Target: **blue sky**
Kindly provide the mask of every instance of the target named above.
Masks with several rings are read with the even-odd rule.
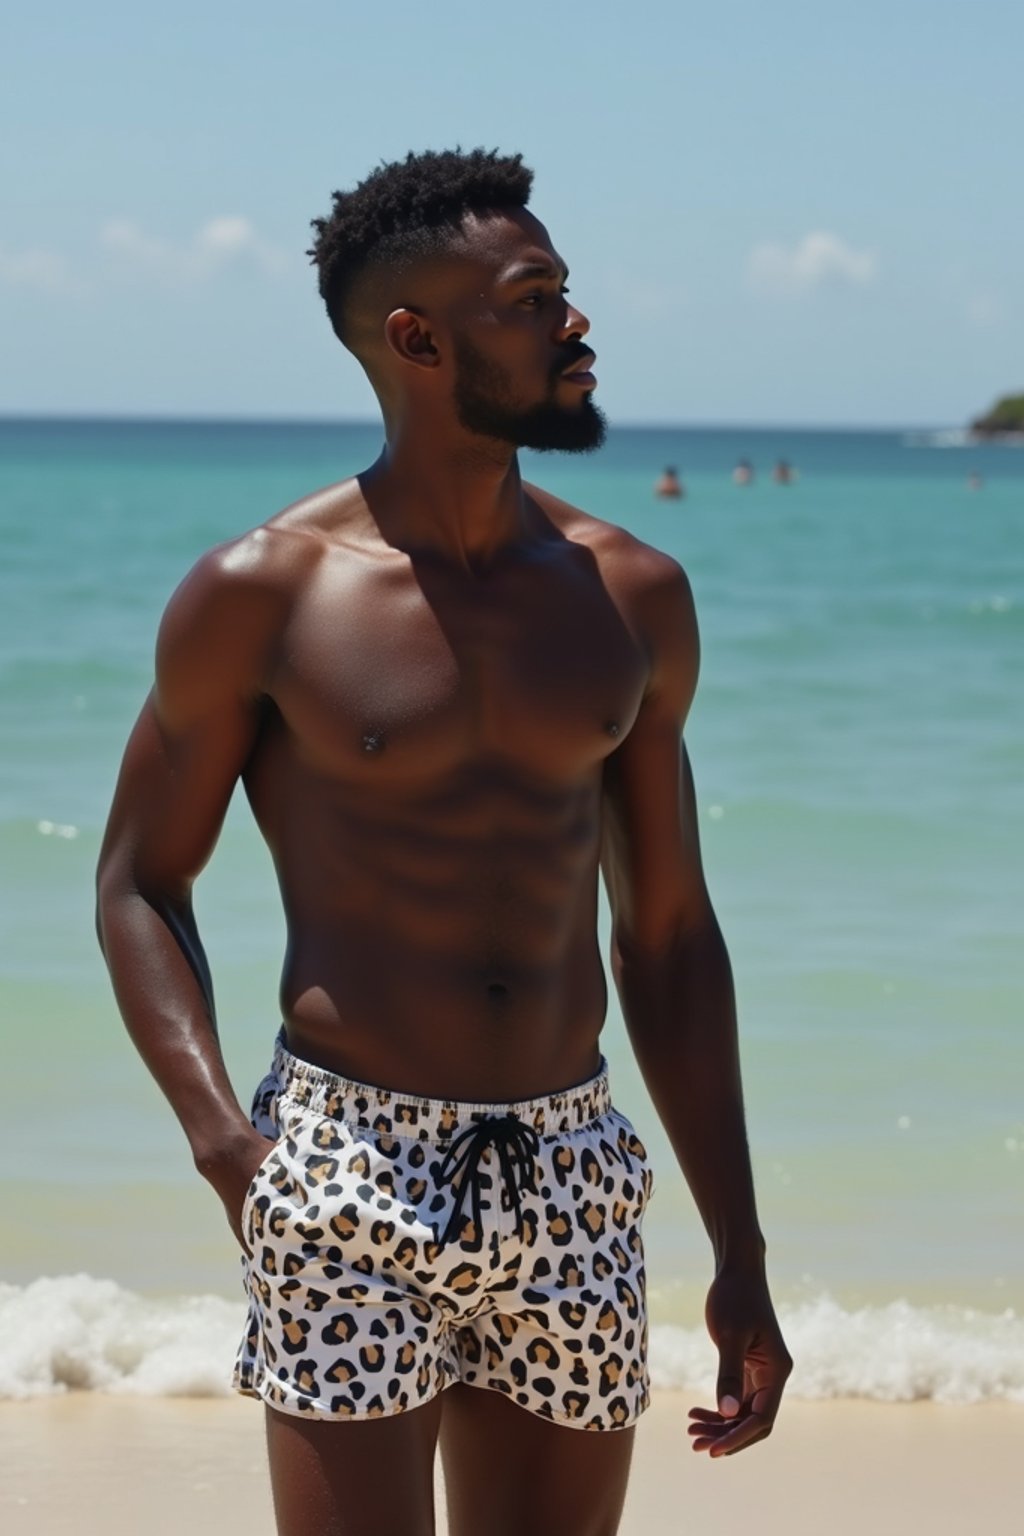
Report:
[[[411,148],[485,145],[521,151],[537,173],[532,204],[572,268],[572,296],[591,316],[603,405],[614,421],[958,425],[1005,389],[1024,389],[1024,215],[1020,163],[1024,6],[996,0],[862,0],[855,6],[782,0],[569,5],[523,0],[508,9],[448,0],[371,5],[180,0],[172,7],[34,0],[3,23],[0,200],[0,411],[371,418],[376,404],[354,361],[332,339],[305,256],[311,216],[328,211],[331,192]]]

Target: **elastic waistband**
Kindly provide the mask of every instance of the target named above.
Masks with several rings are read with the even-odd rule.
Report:
[[[337,1119],[352,1127],[389,1135],[444,1143],[474,1124],[489,1118],[515,1118],[532,1128],[540,1136],[556,1135],[581,1128],[607,1113],[611,1108],[606,1061],[602,1060],[598,1074],[587,1082],[524,1102],[472,1103],[425,1098],[352,1081],[297,1058],[287,1050],[282,1032],[277,1038],[272,1071],[280,1091],[289,1101],[327,1118]]]

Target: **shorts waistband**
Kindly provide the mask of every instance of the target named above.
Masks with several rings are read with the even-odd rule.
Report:
[[[552,1136],[579,1129],[611,1110],[607,1063],[602,1059],[598,1073],[587,1082],[530,1100],[494,1103],[471,1103],[442,1099],[432,1099],[352,1081],[296,1057],[286,1048],[283,1032],[277,1037],[272,1070],[280,1091],[292,1103],[350,1126],[383,1134],[443,1143],[486,1119],[517,1119],[540,1136]]]

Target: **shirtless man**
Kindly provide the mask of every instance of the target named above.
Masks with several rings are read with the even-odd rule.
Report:
[[[424,1536],[433,1531],[432,1464],[441,1446],[452,1536],[605,1536],[619,1525],[636,1419],[648,1401],[641,1219],[652,1181],[643,1145],[610,1102],[599,1046],[607,990],[595,932],[600,866],[614,913],[612,966],[634,1051],[712,1240],[716,1267],[705,1315],[721,1357],[716,1408],[691,1410],[693,1448],[725,1456],[769,1434],[790,1366],[769,1298],[745,1136],[729,961],[702,879],[693,784],[680,736],[698,676],[698,640],[689,586],[676,562],[519,479],[518,446],[586,451],[602,441],[586,319],[567,297],[565,264],[527,204],[532,175],[519,159],[477,152],[418,155],[379,169],[316,223],[314,257],[333,328],[366,370],[383,410],[387,446],[365,474],[318,492],[200,560],[172,598],[159,631],[155,685],[128,743],[99,867],[99,933],[127,1029],[176,1114],[241,1246],[250,1309],[235,1384],[264,1401],[277,1526],[283,1536]],[[239,777],[275,861],[289,930],[280,997],[285,1026],[249,1119],[235,1098],[218,1045],[211,983],[190,900]]]

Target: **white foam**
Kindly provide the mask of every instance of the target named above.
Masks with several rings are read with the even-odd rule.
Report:
[[[780,1323],[795,1364],[788,1392],[802,1399],[861,1398],[887,1402],[929,1401],[966,1404],[997,1400],[1024,1404],[1024,1320],[1011,1311],[995,1314],[954,1306],[916,1307],[904,1301],[847,1311],[827,1295],[803,1304],[779,1309]],[[651,1356],[653,1385],[710,1393],[713,1387],[716,1356],[703,1330],[657,1324],[652,1330]]]
[[[156,1300],[143,1298],[111,1281],[78,1275],[38,1279],[23,1287],[0,1283],[0,1398],[30,1398],[74,1389],[156,1396],[227,1396],[235,1352],[244,1325],[244,1304],[209,1295]],[[789,1395],[806,1399],[858,1397],[890,1402],[921,1400],[964,1404],[995,1400],[1024,1403],[1024,1320],[1011,1311],[995,1314],[959,1307],[915,1307],[904,1301],[850,1311],[826,1296],[780,1310],[783,1331],[796,1363]],[[698,1391],[711,1402],[716,1356],[704,1329],[658,1324],[652,1330],[651,1362],[654,1386]]]
[[[244,1324],[244,1305],[211,1296],[191,1296],[165,1300],[147,1300],[107,1280],[79,1275],[39,1279],[24,1287],[0,1284],[0,1398],[25,1398],[62,1392],[70,1388],[158,1396],[213,1396],[228,1394],[234,1355]]]

